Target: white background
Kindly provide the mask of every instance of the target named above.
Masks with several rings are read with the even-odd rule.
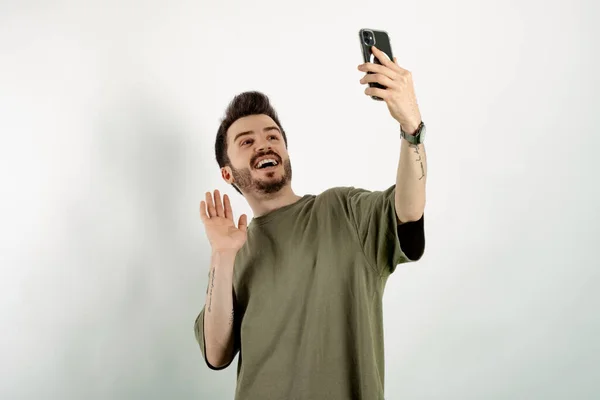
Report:
[[[300,2],[252,1],[5,1],[0,2],[0,268],[0,399],[233,399],[237,359],[226,371],[214,372],[206,368],[193,333],[193,323],[204,302],[210,251],[197,210],[205,191],[219,189],[232,196],[235,215],[251,212],[244,199],[222,181],[214,156],[214,137],[227,102],[244,90],[261,90],[270,97],[288,134],[296,194],[318,193],[330,187],[348,185],[381,191],[394,183],[400,143],[398,127],[384,105],[362,94],[358,32],[361,27],[388,30],[400,65],[412,71],[420,107],[428,129],[429,176],[426,214],[427,250],[420,262],[399,267],[390,279],[385,293],[386,399],[597,399],[600,393],[599,181],[600,110],[598,46],[600,7],[596,1],[418,1],[345,2],[330,0]]]

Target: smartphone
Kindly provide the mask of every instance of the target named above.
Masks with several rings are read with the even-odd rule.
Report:
[[[359,37],[362,55],[365,63],[369,62],[376,63],[381,65],[381,63],[372,53],[371,47],[375,46],[382,51],[393,61],[393,56],[390,37],[386,31],[380,30],[368,29],[360,29],[359,33]],[[369,86],[383,89],[387,88],[379,83],[369,83]],[[376,96],[371,96],[372,99],[380,101],[384,100]],[[373,73],[372,71],[367,73]]]

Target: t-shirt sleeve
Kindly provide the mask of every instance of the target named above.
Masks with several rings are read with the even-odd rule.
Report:
[[[194,329],[196,340],[199,344],[202,356],[207,366],[211,369],[216,371],[225,369],[229,366],[235,357],[239,349],[239,344],[236,339],[235,346],[237,347],[234,351],[234,355],[229,363],[221,367],[216,367],[211,364],[208,360],[206,356],[206,347],[204,333],[204,319],[205,307],[203,307],[200,313],[196,319],[194,325]]]
[[[422,255],[424,251],[424,215],[419,221],[404,223],[399,226],[395,208],[395,184],[383,191],[371,191],[352,187],[347,190],[346,195],[347,208],[357,233],[359,242],[367,259],[372,266],[381,275],[387,275],[392,273],[398,264],[417,261]]]

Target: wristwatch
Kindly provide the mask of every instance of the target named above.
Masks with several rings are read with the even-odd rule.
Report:
[[[401,128],[401,137],[408,141],[410,143],[416,145],[423,143],[424,141],[426,130],[424,122],[422,121],[419,125],[415,133],[411,134],[407,133]]]

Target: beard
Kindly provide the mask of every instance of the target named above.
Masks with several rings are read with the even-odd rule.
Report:
[[[288,159],[283,162],[284,173],[280,177],[274,178],[279,172],[279,170],[270,171],[266,173],[266,179],[257,178],[252,176],[252,172],[250,168],[237,169],[231,166],[234,183],[241,191],[246,193],[253,192],[263,194],[273,194],[278,192],[290,182],[292,177],[292,169],[290,160]]]

